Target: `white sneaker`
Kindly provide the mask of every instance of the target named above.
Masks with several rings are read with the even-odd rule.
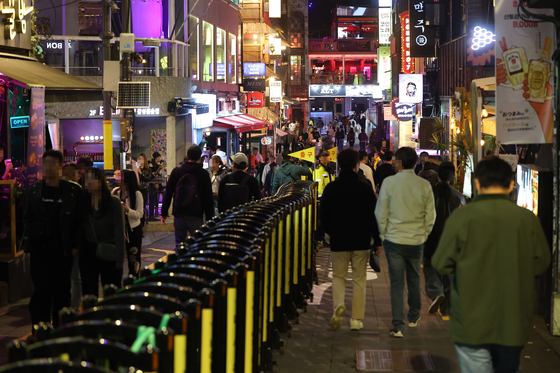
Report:
[[[420,316],[415,322],[409,322],[409,327],[413,327],[411,328],[417,327],[421,318]]]
[[[432,303],[429,308],[429,312],[430,314],[434,314],[438,311],[439,307],[444,300],[445,300],[445,296],[443,294],[438,296],[437,296],[435,300]]]
[[[330,327],[335,330],[340,328],[342,324],[342,319],[345,314],[346,310],[346,308],[344,304],[339,304],[335,309],[334,313],[330,321]]]
[[[402,331],[399,331],[393,330],[389,332],[392,337],[398,338],[402,338],[404,337]]]
[[[361,320],[351,319],[350,322],[350,329],[356,331],[363,329],[363,322],[362,324]]]

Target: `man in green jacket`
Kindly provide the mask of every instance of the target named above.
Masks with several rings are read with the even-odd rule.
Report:
[[[462,373],[491,373],[493,368],[498,372],[518,372],[521,350],[529,338],[533,325],[533,312],[536,299],[534,278],[543,274],[550,264],[551,257],[550,248],[539,221],[532,212],[517,206],[510,200],[509,195],[514,188],[513,173],[510,165],[496,157],[480,162],[475,173],[475,182],[479,195],[469,205],[453,212],[446,224],[439,244],[432,259],[432,265],[441,275],[456,274],[451,291],[450,333],[455,344]]]
[[[300,180],[302,175],[310,177],[312,176],[312,173],[305,161],[303,166],[294,165],[292,162],[293,158],[289,155],[290,151],[285,149],[282,154],[282,158],[283,158],[281,166],[278,168],[274,174],[272,193],[272,195],[275,195],[279,188],[284,184],[295,181]]]

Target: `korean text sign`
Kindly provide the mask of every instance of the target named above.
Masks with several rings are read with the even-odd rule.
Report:
[[[435,57],[435,34],[434,29],[429,26],[426,15],[427,11],[425,1],[423,0],[409,0],[410,32],[410,55],[413,57]]]
[[[410,49],[410,23],[409,12],[405,11],[399,15],[401,23],[401,63],[402,67],[401,69],[403,73],[414,73],[414,61],[411,56]]]
[[[555,42],[554,26],[550,23],[541,23],[523,14],[519,18],[517,8],[519,2],[512,0],[496,2],[495,14],[496,36],[497,43],[496,50],[496,128],[497,140],[504,144],[525,144],[552,143],[554,136],[554,109],[553,104],[554,88],[553,63],[552,58]],[[533,14],[552,16],[554,12],[550,9],[527,9]]]

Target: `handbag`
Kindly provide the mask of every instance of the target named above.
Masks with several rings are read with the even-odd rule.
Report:
[[[116,245],[102,242],[98,242],[97,237],[95,232],[95,228],[91,219],[91,216],[89,216],[89,220],[95,240],[97,244],[96,251],[96,258],[107,261],[116,261]]]
[[[374,250],[370,250],[370,255],[369,262],[370,266],[374,271],[378,273],[381,272],[380,260],[378,255],[376,254],[375,254]]]

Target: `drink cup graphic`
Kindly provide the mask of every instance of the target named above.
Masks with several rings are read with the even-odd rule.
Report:
[[[547,89],[546,84],[549,80],[550,73],[551,69],[551,63],[541,59],[537,60],[531,60],[529,65],[528,78],[528,84],[529,90],[528,92],[530,96],[528,100],[535,102],[544,103],[547,93]]]
[[[522,89],[525,76],[528,72],[529,66],[526,53],[524,48],[514,46],[508,50],[505,38],[504,38],[499,42],[503,51],[501,64],[505,65],[506,74],[510,84],[501,84],[501,86],[508,87],[517,90]]]

